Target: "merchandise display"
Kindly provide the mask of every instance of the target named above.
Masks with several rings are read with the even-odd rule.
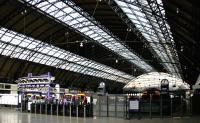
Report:
[[[58,115],[85,116],[92,116],[92,103],[91,96],[86,96],[86,94],[78,90],[76,90],[70,89],[72,90],[60,88],[59,84],[55,84],[53,81],[55,80],[54,76],[53,78],[49,72],[47,75],[36,76],[32,76],[32,74],[28,74],[28,77],[24,77],[20,78],[16,81],[18,84],[18,88],[19,96],[21,111],[24,112],[28,111],[29,112],[34,113]],[[66,92],[61,92],[61,90],[66,90]]]

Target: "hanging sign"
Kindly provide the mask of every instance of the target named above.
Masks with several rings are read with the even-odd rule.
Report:
[[[160,91],[161,89],[161,94],[168,94],[169,92],[169,81],[166,79],[162,79],[161,82],[161,87]]]

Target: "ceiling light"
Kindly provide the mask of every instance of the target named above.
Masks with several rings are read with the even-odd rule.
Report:
[[[27,13],[26,9],[20,13],[22,14],[22,15],[26,13]]]
[[[115,62],[118,63],[118,59],[116,59]]]
[[[80,47],[83,47],[83,42],[81,42],[80,45]]]
[[[69,32],[65,32],[65,36],[69,35]]]
[[[183,52],[184,48],[184,46],[181,46],[181,50],[179,51]]]
[[[130,32],[131,32],[131,28],[127,28],[127,31]]]
[[[179,13],[179,8],[177,8],[176,11],[176,13]]]

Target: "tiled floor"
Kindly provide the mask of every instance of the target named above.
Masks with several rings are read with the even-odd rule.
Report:
[[[74,117],[70,118],[71,117],[55,116],[45,115],[26,113],[21,113],[13,110],[5,109],[1,109],[0,107],[0,123],[200,123],[200,117],[186,118],[170,118],[162,119],[156,118],[150,119],[146,119],[136,120],[138,119],[127,120],[116,118],[110,118],[106,117],[100,118],[99,117],[95,118],[78,118]]]

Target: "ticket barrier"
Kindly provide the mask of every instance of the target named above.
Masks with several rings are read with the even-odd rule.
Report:
[[[19,111],[23,112],[26,112],[27,106],[27,104],[23,99],[21,103],[20,102],[21,110]]]
[[[43,114],[52,115],[65,116],[82,117],[92,117],[93,115],[92,105],[89,104],[85,105],[74,105],[69,103],[65,104],[57,104],[41,103],[33,103],[31,104],[30,113]],[[26,112],[28,110],[26,109],[24,107],[22,112]]]

